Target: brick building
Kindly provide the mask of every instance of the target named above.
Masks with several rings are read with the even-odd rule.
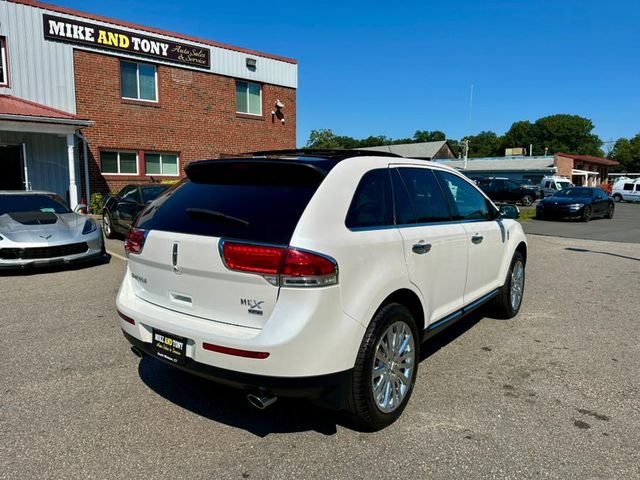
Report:
[[[33,189],[54,191],[67,198],[72,206],[96,191],[105,192],[117,190],[127,183],[178,179],[184,175],[184,168],[190,161],[255,150],[295,148],[297,65],[295,60],[132,24],[30,0],[0,0],[0,168],[0,189]]]

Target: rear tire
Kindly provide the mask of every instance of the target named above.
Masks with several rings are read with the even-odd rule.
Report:
[[[347,408],[352,421],[369,430],[379,430],[393,423],[402,413],[408,402],[412,392],[418,368],[420,345],[420,339],[415,320],[409,310],[401,304],[391,303],[383,307],[377,312],[366,331],[357,358],[347,400]]]
[[[104,234],[106,238],[111,239],[115,237],[115,233],[113,230],[113,226],[111,218],[109,213],[105,211],[103,214],[102,222],[103,230]]]
[[[508,319],[515,317],[518,313],[520,309],[524,293],[525,281],[525,262],[524,257],[521,252],[516,251],[514,255],[508,271],[506,280],[493,302],[492,314],[497,318]]]
[[[617,193],[613,195],[613,198],[615,202],[620,203],[623,199],[622,195],[621,195]]]
[[[530,206],[533,202],[533,197],[529,195],[526,195],[522,197],[521,202],[523,206]]]

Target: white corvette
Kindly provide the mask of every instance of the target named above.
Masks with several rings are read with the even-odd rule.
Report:
[[[93,219],[71,211],[64,200],[54,193],[37,191],[0,191],[0,269],[11,269],[37,266],[58,265],[97,259],[104,256],[104,244],[101,230]]]

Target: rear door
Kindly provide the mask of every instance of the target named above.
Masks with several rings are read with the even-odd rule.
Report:
[[[454,219],[460,221],[466,235],[465,239],[468,250],[468,264],[464,297],[464,304],[469,304],[502,285],[504,280],[500,275],[505,257],[506,245],[506,231],[495,208],[474,186],[460,176],[444,171],[436,171],[435,173],[445,193],[454,209]]]
[[[411,281],[421,292],[426,303],[425,327],[447,315],[460,309],[463,305],[463,296],[467,273],[467,262],[468,248],[465,231],[461,224],[452,222],[450,209],[432,170],[428,168],[391,165],[391,170],[396,210],[396,222],[403,241],[406,261]]]
[[[172,188],[149,205],[137,219],[135,226],[148,232],[141,254],[129,254],[129,263],[136,295],[140,298],[163,307],[214,321],[257,328],[261,328],[268,319],[276,304],[279,288],[264,275],[228,270],[221,255],[222,241],[268,246],[287,246],[300,217],[324,176],[323,172],[306,165],[290,162],[262,162],[246,160],[226,161],[221,160],[198,167],[195,174],[189,173],[190,179]]]

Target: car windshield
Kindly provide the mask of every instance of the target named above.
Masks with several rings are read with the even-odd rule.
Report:
[[[142,197],[142,201],[145,203],[149,202],[157,198],[157,197],[168,189],[169,185],[158,185],[154,186],[141,188]]]
[[[48,194],[17,194],[13,195],[0,195],[0,215],[19,212],[32,212],[55,213],[59,214],[70,213],[69,209],[61,198],[56,195]]]
[[[554,196],[559,197],[586,197],[588,198],[592,196],[593,189],[589,188],[578,188],[572,187],[574,188],[568,188],[559,192]]]

